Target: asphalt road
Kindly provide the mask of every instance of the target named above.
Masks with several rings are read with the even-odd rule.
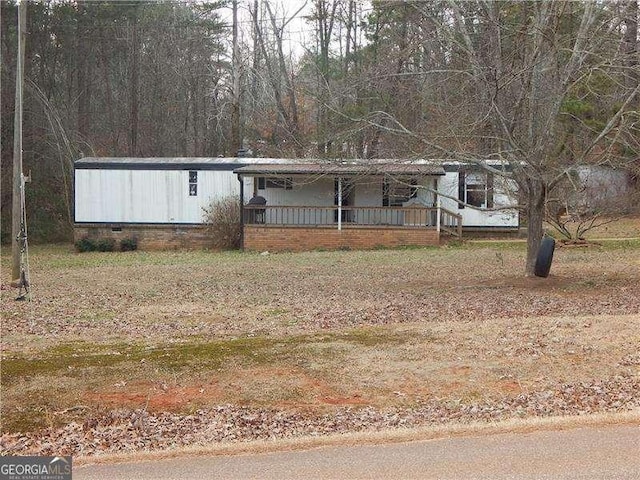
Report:
[[[152,479],[156,480],[217,479],[408,479],[412,478],[457,479],[640,479],[640,425],[619,426],[578,428],[569,430],[485,435],[481,436],[449,438],[402,443],[358,446],[325,447],[312,450],[251,455],[180,458],[127,464],[85,466],[74,468],[73,480]]]

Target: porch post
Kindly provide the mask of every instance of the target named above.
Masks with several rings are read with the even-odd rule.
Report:
[[[238,179],[240,182],[240,240],[240,249],[244,251],[244,180],[242,175],[238,175]]]
[[[338,179],[338,230],[340,231],[342,228],[342,179],[340,176]]]
[[[440,233],[441,227],[441,201],[439,196],[438,195],[437,202],[437,209],[436,228],[437,232]]]

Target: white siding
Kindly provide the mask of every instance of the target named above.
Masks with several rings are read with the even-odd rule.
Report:
[[[489,211],[466,207],[460,210],[456,201],[445,197],[441,197],[441,206],[446,209],[462,215],[462,224],[466,227],[518,227],[518,212],[514,210],[497,210]],[[440,177],[439,184],[439,191],[446,195],[456,198],[458,198],[458,172],[447,172],[444,177]],[[512,205],[516,202],[511,200],[506,189],[503,184],[506,180],[496,176],[494,178],[494,208]]]
[[[189,196],[189,172],[185,170],[160,170],[76,169],[75,174],[75,222],[110,223],[202,223],[203,210],[215,199],[220,199],[230,195],[239,196],[240,185],[236,175],[231,171],[198,170],[198,187],[197,196]],[[250,199],[252,191],[251,181],[245,181],[245,200]]]
[[[292,189],[272,188],[259,189],[258,194],[266,199],[268,206],[279,206],[334,207],[334,179],[330,177],[283,176],[282,178],[293,178]],[[279,209],[277,210],[267,210],[265,219],[266,223],[309,224],[332,224],[334,220],[333,213],[328,211],[320,213],[316,211],[305,212],[299,209]]]
[[[282,188],[267,188],[263,190],[258,190],[258,195],[263,196],[267,201],[267,205],[272,206],[333,206],[334,202],[334,179],[329,177],[318,178],[316,177],[284,176],[283,178],[293,178],[293,188],[289,190]]]
[[[239,195],[240,184],[236,175],[231,170],[198,170],[198,196],[189,196],[189,170],[132,170],[104,169],[76,169],[75,174],[75,217],[77,222],[106,223],[201,223],[203,219],[203,209],[209,206],[212,200]],[[259,195],[264,196],[270,206],[319,206],[334,207],[334,177],[294,177],[293,189],[289,190],[273,188],[258,191]],[[517,227],[518,217],[515,211],[483,211],[471,208],[459,209],[455,201],[441,196],[442,206],[463,216],[463,226]],[[354,206],[382,207],[382,177],[361,177],[356,180],[353,198]],[[458,192],[458,172],[448,172],[445,176],[438,177],[438,188],[445,194],[457,198]],[[509,205],[510,201],[499,177],[495,177],[494,190],[494,207]],[[245,177],[244,182],[245,204],[253,194],[253,177]],[[433,194],[424,189],[418,189],[418,198],[429,206],[433,201]],[[421,184],[432,186],[433,177],[426,177]],[[332,214],[321,223],[333,223],[334,218]],[[375,213],[369,213],[366,222],[374,221]]]
[[[372,177],[369,179],[362,179],[355,185],[354,206],[369,207],[381,207],[383,199],[383,188],[382,177]]]

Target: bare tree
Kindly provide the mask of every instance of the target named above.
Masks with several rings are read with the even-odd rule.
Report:
[[[90,2],[83,0],[36,0],[28,2],[29,14],[27,29],[29,35],[25,55],[25,102],[24,143],[29,146],[24,155],[25,171],[33,171],[33,181],[27,204],[31,235],[34,240],[62,241],[71,237],[73,219],[72,188],[71,178],[73,161],[82,155],[122,156],[126,155],[169,156],[217,155],[228,150],[230,110],[223,107],[229,104],[230,94],[221,87],[230,73],[230,65],[223,61],[225,31],[220,22],[217,10],[221,5],[210,2]],[[5,126],[13,123],[14,100],[8,95],[15,78],[17,42],[16,2],[2,2],[2,82],[2,116]],[[10,181],[12,148],[2,148],[2,225],[3,241],[10,241]],[[2,130],[2,145],[10,145],[9,127]]]
[[[312,18],[316,22],[317,58],[316,66],[317,84],[317,91],[318,99],[317,103],[316,138],[318,154],[322,157],[327,156],[331,154],[331,141],[329,138],[329,118],[327,104],[329,100],[330,54],[330,46],[332,41],[334,25],[336,18],[336,11],[339,4],[339,0],[315,0]]]
[[[260,22],[255,19],[258,12],[252,11],[255,20],[254,25],[258,44],[265,62],[268,78],[272,88],[278,113],[284,123],[288,138],[292,143],[296,156],[303,157],[304,146],[301,137],[297,98],[293,75],[287,65],[283,43],[285,27],[304,9],[304,5],[292,15],[279,22],[271,3],[265,0],[264,4],[268,14],[274,42],[274,52],[270,51],[264,28],[260,27]]]
[[[565,177],[547,197],[545,207],[545,221],[563,235],[567,241],[574,242],[585,241],[585,235],[591,230],[616,221],[626,214],[630,214],[640,199],[640,195],[629,184],[627,180],[629,173],[625,171],[602,167],[585,166],[577,168]]]
[[[478,1],[472,2],[447,1],[436,5],[417,2],[408,4],[382,3],[376,11],[376,18],[399,19],[402,29],[380,29],[376,35],[401,35],[396,53],[381,40],[370,47],[388,56],[375,62],[389,65],[395,57],[396,72],[387,71],[397,86],[393,89],[417,103],[418,99],[406,94],[408,85],[418,78],[429,79],[420,86],[419,95],[428,95],[430,86],[446,83],[447,87],[427,105],[431,113],[420,118],[407,112],[392,100],[381,109],[350,119],[358,123],[373,125],[387,137],[405,138],[404,149],[425,157],[446,158],[475,163],[497,175],[507,176],[517,183],[519,194],[518,207],[525,213],[528,233],[525,273],[532,276],[538,249],[543,235],[545,207],[549,194],[580,165],[616,164],[626,166],[637,156],[638,114],[634,108],[640,89],[638,82],[625,82],[626,75],[637,76],[637,65],[630,66],[623,52],[625,11],[607,3],[562,1],[507,3]],[[414,64],[410,53],[413,40],[408,33],[412,31],[408,23],[431,25],[422,30],[435,32],[444,47],[443,63]],[[485,159],[500,160],[505,168],[497,169],[486,166]],[[407,15],[404,8],[411,8],[420,15]],[[590,107],[593,119],[582,115]]]

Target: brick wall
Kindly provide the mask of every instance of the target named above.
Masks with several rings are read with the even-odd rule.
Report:
[[[116,248],[119,248],[119,240],[135,237],[138,241],[138,249],[143,250],[197,249],[212,246],[204,226],[200,225],[162,225],[124,224],[115,226],[99,224],[82,225],[74,226],[74,241],[87,237],[91,239],[113,238],[116,242]]]
[[[439,236],[437,230],[420,228],[412,229],[368,227],[351,228],[347,227],[340,230],[333,228],[279,227],[251,226],[244,226],[244,249],[252,251],[300,251],[318,249],[334,250],[339,249],[370,249],[378,247],[413,246],[439,245]]]

